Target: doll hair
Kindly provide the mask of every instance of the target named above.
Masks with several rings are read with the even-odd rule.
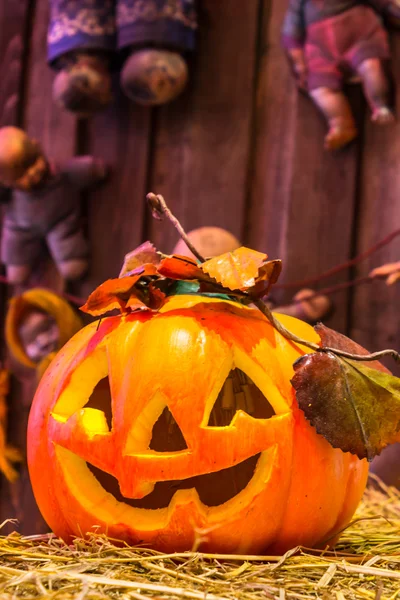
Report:
[[[59,332],[59,344],[57,351],[83,326],[82,321],[72,308],[67,301],[52,291],[40,288],[33,288],[16,297],[11,299],[5,322],[5,336],[7,345],[16,361],[22,365],[32,369],[36,369],[38,379],[40,379],[49,364],[56,353],[51,353],[38,364],[31,360],[27,354],[24,348],[19,335],[18,330],[24,318],[32,311],[38,311],[53,317],[57,325]]]

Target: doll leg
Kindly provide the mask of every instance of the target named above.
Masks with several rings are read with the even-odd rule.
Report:
[[[83,232],[79,210],[75,210],[56,225],[47,235],[46,240],[51,254],[60,272],[64,279],[71,280],[80,279],[85,274],[89,267],[88,254],[88,245]]]
[[[394,122],[394,115],[390,108],[390,102],[389,98],[390,92],[390,88],[389,81],[384,69],[382,61],[377,58],[371,58],[363,61],[359,66],[357,71],[362,80],[363,88],[372,112],[372,120],[379,124],[387,124]]]
[[[15,285],[22,285],[27,281],[32,271],[32,265],[39,259],[43,250],[42,241],[34,232],[17,228],[12,223],[5,221],[3,226],[1,244],[1,253],[2,261],[6,267],[6,275],[10,284]]]
[[[294,296],[292,304],[278,307],[273,309],[276,312],[292,316],[310,323],[316,323],[327,315],[332,309],[332,303],[328,296],[323,295],[312,297],[315,293],[315,290],[307,289],[302,289]]]
[[[159,0],[151,5],[139,0],[117,0],[118,48],[130,53],[126,60],[121,73],[121,85],[127,96],[137,103],[145,105],[159,105],[171,101],[183,91],[188,78],[188,68],[183,54],[194,49],[195,41],[195,30],[197,26],[195,4],[197,0],[177,0],[172,3],[168,0]]]
[[[107,105],[112,100],[110,68],[111,57],[115,47],[115,0],[51,0],[51,15],[48,33],[48,57],[50,65],[58,71],[53,87],[53,94],[57,103],[81,117],[86,117]]]
[[[357,130],[348,99],[341,90],[336,91],[327,87],[318,87],[310,91],[310,95],[327,120],[329,127],[329,131],[325,139],[325,148],[329,150],[335,150],[341,148],[351,142],[357,135]]]

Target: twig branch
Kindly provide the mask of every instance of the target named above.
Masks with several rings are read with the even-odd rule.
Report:
[[[185,231],[177,218],[176,218],[168,207],[162,195],[159,194],[149,193],[146,197],[152,210],[153,216],[159,219],[165,216],[167,217],[177,230],[180,236],[194,256],[202,263],[204,263],[205,259],[192,244]]]
[[[392,357],[396,362],[400,362],[400,354],[396,351],[392,349],[389,349],[365,355],[354,354],[337,349],[328,347],[322,347],[312,342],[306,341],[287,330],[275,317],[267,305],[260,300],[253,302],[267,318],[278,332],[285,338],[298,344],[300,344],[317,352],[330,352],[341,357],[356,361],[371,361],[378,360],[387,356]]]
[[[382,248],[387,245],[400,234],[400,228],[394,231],[369,249],[346,262],[338,265],[322,273],[317,276],[306,279],[276,285],[274,289],[284,289],[298,287],[304,287],[318,282],[335,274],[351,267],[363,261],[371,255]]]

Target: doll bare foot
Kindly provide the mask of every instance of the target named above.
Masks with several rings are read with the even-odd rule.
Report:
[[[26,265],[8,265],[6,269],[7,277],[9,283],[13,285],[20,285],[26,282],[29,277],[31,273],[31,267]]]
[[[188,79],[188,70],[186,62],[179,53],[164,50],[150,49],[136,51],[127,59],[121,73],[121,85],[125,93],[131,100],[143,105],[160,105],[169,102],[177,97],[183,90]]]
[[[315,296],[315,290],[307,289],[301,289],[294,297],[294,301],[299,302],[300,300],[299,308],[303,313],[303,317],[299,317],[310,322],[316,322],[325,317],[329,313],[332,308],[332,303],[328,296],[325,295]]]
[[[61,107],[74,113],[80,117],[88,117],[93,113],[102,109],[110,103],[112,99],[111,84],[111,78],[108,67],[108,62],[106,58],[100,56],[88,54],[78,54],[73,57],[57,75],[54,81],[53,88],[53,96],[55,100]]]
[[[85,274],[88,269],[89,264],[87,260],[83,259],[73,259],[68,261],[64,261],[58,264],[59,271],[64,279],[71,280],[80,279]]]
[[[375,123],[381,125],[385,125],[393,123],[395,121],[395,117],[393,113],[389,108],[385,106],[386,107],[380,107],[375,109],[372,114],[371,120]]]
[[[302,289],[293,297],[294,303],[286,306],[283,306],[272,309],[276,312],[289,315],[305,321],[309,323],[316,323],[327,315],[332,308],[331,300],[326,295],[315,296],[315,291],[310,289]]]
[[[357,130],[353,124],[343,124],[341,125],[336,125],[332,126],[326,136],[324,145],[325,149],[330,150],[337,150],[344,147],[354,140],[357,136]]]

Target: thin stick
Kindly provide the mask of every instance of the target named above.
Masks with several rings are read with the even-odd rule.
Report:
[[[165,216],[168,218],[177,230],[180,236],[194,256],[203,264],[205,262],[205,258],[199,253],[189,240],[188,236],[177,218],[176,218],[168,207],[162,195],[159,194],[149,193],[146,197],[149,202],[153,215],[159,218]]]
[[[267,318],[278,332],[284,337],[289,340],[309,348],[317,352],[330,352],[341,357],[356,361],[374,361],[389,356],[398,362],[400,362],[400,355],[397,351],[390,349],[380,351],[370,354],[362,355],[354,354],[337,349],[328,347],[322,347],[312,342],[306,341],[287,330],[275,317],[267,305],[259,299],[254,301],[254,303]]]
[[[351,267],[364,260],[377,251],[388,244],[400,234],[400,229],[397,229],[363,253],[361,253],[354,258],[344,263],[340,264],[317,276],[302,280],[275,285],[275,289],[284,289],[296,287],[302,287],[319,282],[321,280],[329,277],[341,271]]]

